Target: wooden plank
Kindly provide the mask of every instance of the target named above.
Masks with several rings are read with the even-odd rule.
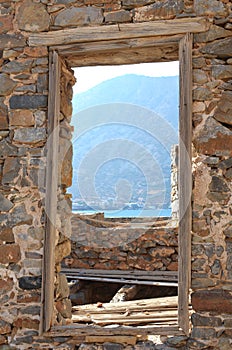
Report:
[[[34,33],[30,34],[28,40],[29,46],[46,46],[63,45],[80,42],[87,42],[107,40],[126,38],[151,37],[163,35],[167,35],[184,34],[188,32],[197,33],[206,31],[209,27],[208,22],[204,19],[196,17],[197,18],[184,18],[180,19],[164,20],[142,23],[133,23],[113,25],[106,25],[94,27],[81,27],[70,29],[60,30],[41,33]]]
[[[45,205],[46,221],[44,245],[43,264],[42,293],[42,307],[40,329],[41,333],[50,329],[53,315],[54,293],[54,280],[55,260],[54,253],[56,230],[57,198],[58,174],[58,156],[59,134],[58,125],[59,121],[60,105],[60,64],[58,54],[55,52],[51,52],[49,58],[49,88],[48,111],[48,138],[47,145],[46,178],[46,188]]]
[[[95,325],[70,324],[65,326],[53,326],[50,332],[44,334],[45,337],[68,336],[72,336],[75,340],[75,335],[79,337],[85,335],[184,335],[183,331],[179,328],[177,324],[172,324],[164,325],[166,324],[158,325],[154,325],[134,327],[130,326],[120,326],[116,325],[109,327],[103,327]]]
[[[94,42],[79,43],[75,43],[71,45],[53,46],[53,49],[58,50],[60,55],[70,56],[83,53],[93,53],[109,51],[111,52],[115,50],[126,49],[130,48],[151,47],[156,47],[158,46],[161,51],[162,47],[166,45],[170,46],[172,44],[177,45],[183,36],[183,34],[179,34],[169,37],[163,37],[161,36],[153,38],[138,38],[126,39],[104,40],[98,42],[92,41]]]
[[[179,243],[179,289],[178,291],[179,299],[178,303],[179,307],[179,324],[188,336],[189,333],[189,307],[189,293],[191,277],[191,223],[192,213],[191,204],[192,182],[192,174],[191,165],[192,157],[191,153],[192,143],[192,34],[186,34],[180,43],[180,59],[179,57],[180,65],[180,121],[179,160],[179,237],[178,235]]]
[[[93,323],[99,325],[120,324],[127,325],[144,324],[160,322],[177,321],[178,312],[177,308],[174,310],[167,310],[152,312],[145,311],[141,312],[127,312],[123,314],[114,313],[106,314],[104,312],[96,314],[94,313],[90,313],[83,315],[78,315],[74,314],[72,318],[73,322],[80,322]]]
[[[89,53],[81,52],[83,53],[76,53],[75,56],[66,57],[71,67],[76,67],[104,65],[113,65],[134,64],[138,63],[161,62],[165,62],[169,61],[178,60],[178,50],[175,45],[170,45],[172,46],[165,47],[161,50],[157,49],[141,48],[136,48],[116,50],[112,52],[104,51],[106,52]]]
[[[111,313],[112,312],[126,313],[129,310],[134,311],[149,310],[147,311],[154,310],[158,310],[162,308],[173,308],[177,307],[178,303],[178,296],[171,296],[173,297],[155,298],[147,299],[132,301],[127,301],[115,303],[103,303],[101,307],[99,308],[98,304],[89,304],[78,306],[74,306],[73,309],[75,315],[75,311],[80,312],[80,311],[101,313],[104,309],[105,314],[107,312]]]
[[[99,277],[83,276],[77,275],[79,276],[67,275],[69,274],[65,275],[69,278],[71,278],[81,280],[97,281],[102,282],[118,283],[129,284],[147,285],[158,286],[165,286],[178,287],[178,283],[176,282],[170,282],[164,281],[166,282],[153,281],[137,280],[133,279],[133,280],[122,278],[109,278]]]
[[[137,336],[123,335],[124,336],[118,335],[117,336],[111,335],[107,335],[103,336],[99,335],[87,335],[85,339],[85,342],[88,343],[105,343],[103,342],[117,343],[129,345],[135,345],[137,340]]]
[[[101,276],[120,276],[134,278],[144,278],[146,277],[150,279],[151,278],[163,278],[161,277],[167,278],[165,277],[175,280],[177,280],[178,276],[178,272],[176,271],[163,271],[157,270],[153,271],[137,270],[109,270],[97,269],[67,268],[62,268],[61,272],[66,273],[77,273],[75,274],[94,276],[94,275]]]

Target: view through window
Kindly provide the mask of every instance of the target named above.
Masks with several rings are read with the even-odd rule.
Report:
[[[172,213],[172,181],[177,181],[176,177],[171,175],[171,149],[178,143],[179,95],[179,63],[175,62],[136,64],[132,65],[85,67],[75,69],[77,82],[74,88],[72,125],[74,126],[73,145],[73,183],[70,190],[72,194],[73,212],[92,214],[98,212],[104,212],[105,217],[170,217]]]
[[[75,69],[77,82],[74,88],[72,125],[74,129],[73,134],[73,182],[71,187],[73,212],[72,221],[71,254],[63,261],[63,269],[70,283],[70,297],[73,307],[73,322],[91,322],[101,325],[107,325],[112,323],[127,324],[133,326],[161,321],[156,312],[152,314],[154,308],[160,308],[160,300],[156,303],[155,299],[166,297],[165,311],[173,324],[177,323],[177,304],[178,234],[177,220],[172,220],[174,210],[178,212],[175,201],[178,201],[177,178],[177,156],[179,113],[179,62],[142,64],[119,66],[87,67]],[[130,302],[125,307],[139,309],[131,319],[118,316],[117,302]],[[103,309],[96,313],[96,305],[91,304],[104,303],[104,308],[110,308],[111,316],[106,316]],[[140,311],[152,311],[149,320],[145,315],[141,315]],[[136,304],[139,299],[144,301],[142,308]],[[163,315],[163,322],[167,322],[167,317]],[[168,308],[175,308],[174,313]],[[90,316],[86,318],[86,311]],[[116,305],[111,307],[108,303]]]

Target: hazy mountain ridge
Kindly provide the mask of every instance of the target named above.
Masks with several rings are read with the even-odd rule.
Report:
[[[158,120],[157,133],[166,135],[162,137],[170,138],[170,128],[165,126],[164,117],[177,131],[178,119],[178,77],[153,78],[144,76],[130,75],[109,79],[86,92],[73,96],[73,117],[72,121],[75,136],[73,144],[74,150],[73,166],[74,174],[71,190],[74,202],[80,202],[80,190],[85,199],[87,198],[90,205],[95,207],[95,203],[101,202],[104,207],[114,206],[118,204],[122,207],[124,203],[132,202],[142,205],[147,201],[146,205],[150,206],[161,203],[167,208],[170,204],[170,164],[169,147],[163,145],[154,135],[149,135],[144,125],[144,130],[133,125],[114,124],[112,118],[117,108],[121,109],[122,121],[124,116],[132,114],[132,119],[141,118],[154,112],[158,113],[162,118]],[[97,120],[103,118],[106,122],[102,125],[97,125]],[[94,184],[95,193],[90,184]],[[133,154],[139,155],[140,160]],[[82,167],[83,161],[87,164]],[[83,180],[78,183],[78,178]],[[149,180],[149,185],[145,182]],[[122,153],[118,152],[121,148]],[[95,151],[99,150],[99,154]]]

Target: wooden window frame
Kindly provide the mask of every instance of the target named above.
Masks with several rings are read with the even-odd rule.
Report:
[[[180,217],[178,234],[179,240],[178,295],[178,326],[182,333],[189,334],[189,298],[191,278],[191,223],[192,213],[191,204],[192,180],[191,163],[188,167],[191,158],[192,118],[192,49],[193,33],[203,32],[207,30],[209,26],[206,20],[200,18],[188,19],[190,18],[134,24],[125,24],[62,30],[53,32],[31,34],[28,41],[30,46],[48,46],[50,51],[49,60],[49,81],[48,122],[49,144],[47,154],[46,187],[46,199],[45,208],[47,217],[44,244],[43,273],[42,284],[42,304],[40,328],[41,333],[51,330],[54,304],[55,229],[54,224],[57,213],[57,197],[58,175],[58,149],[59,139],[58,130],[60,107],[60,91],[61,59],[66,60],[71,67],[76,66],[98,65],[103,64],[123,64],[174,60],[175,56],[180,63],[180,114],[179,131],[180,135],[179,154],[179,213]],[[171,327],[162,327],[162,334],[178,333],[178,329],[171,329]],[[158,47],[167,48],[167,54],[161,59],[157,51]],[[88,334],[94,334],[94,327],[86,326]],[[180,54],[176,57],[175,47]],[[140,328],[136,327],[137,331],[140,335]],[[144,334],[144,329],[141,329],[141,334]],[[132,334],[130,329],[127,334]]]

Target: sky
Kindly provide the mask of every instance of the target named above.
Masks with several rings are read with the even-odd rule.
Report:
[[[106,80],[108,80],[118,76],[121,76],[127,74],[132,74],[143,75],[152,77],[169,76],[175,76],[179,74],[179,61],[173,62],[151,63],[145,63],[130,65],[108,66],[79,67],[74,69],[77,81],[74,87],[74,95],[85,91],[97,85]]]

